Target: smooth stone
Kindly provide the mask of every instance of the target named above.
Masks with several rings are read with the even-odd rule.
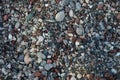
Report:
[[[81,74],[77,74],[77,78],[79,79],[83,76]]]
[[[75,43],[76,47],[77,46],[81,43],[77,41]]]
[[[114,56],[118,56],[116,57],[120,56],[120,52],[119,52]]]
[[[28,53],[27,53],[24,58],[24,62],[27,64],[29,64],[31,60],[31,58],[30,58]]]
[[[111,70],[112,73],[117,74],[117,70],[113,68]]]
[[[79,35],[83,35],[84,31],[84,30],[82,26],[78,26],[80,27],[76,28],[76,33]]]
[[[74,14],[73,10],[70,10],[69,12],[69,16],[72,17],[74,16]]]
[[[73,75],[70,80],[77,80]]]
[[[52,64],[47,64],[43,67],[47,70],[49,70],[55,66]]]
[[[81,5],[78,1],[76,4],[76,11],[79,11],[81,9]]]
[[[15,25],[15,28],[19,28],[20,27],[20,23],[18,21]]]
[[[10,33],[8,36],[9,40],[12,40],[12,35]]]
[[[89,0],[85,0],[86,3],[89,3]]]
[[[65,16],[65,15],[64,11],[61,11],[57,13],[55,17],[56,21],[63,21]]]

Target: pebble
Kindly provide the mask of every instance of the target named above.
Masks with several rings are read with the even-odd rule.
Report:
[[[81,4],[78,2],[76,2],[76,11],[79,11],[81,8]]]
[[[73,75],[70,80],[77,80]]]
[[[115,56],[119,57],[120,56],[120,52],[117,52]]]
[[[13,37],[10,33],[8,36],[9,40],[12,40],[13,38]]]
[[[48,71],[55,66],[52,65],[54,64],[47,64],[43,67]]]
[[[26,53],[24,59],[25,64],[29,64],[31,62],[31,58],[30,58],[28,53]]]
[[[55,17],[56,21],[63,21],[65,16],[65,12],[63,11],[61,11],[57,13]]]
[[[74,16],[74,14],[73,10],[70,10],[69,12],[69,16],[72,17]]]
[[[15,28],[19,28],[20,27],[20,23],[18,21],[15,25]]]
[[[37,56],[38,58],[45,59],[46,57],[43,53],[39,52],[38,51]]]
[[[120,20],[120,13],[117,15],[117,19]]]
[[[76,28],[76,33],[79,35],[83,35],[84,33],[84,28],[83,30],[82,26],[78,26],[80,27]]]
[[[81,74],[77,74],[77,78],[79,79],[83,77],[82,76]]]
[[[113,74],[117,74],[117,73],[116,69],[112,68],[111,71]]]

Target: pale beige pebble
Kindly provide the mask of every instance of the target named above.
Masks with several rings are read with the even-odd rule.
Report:
[[[37,63],[41,63],[42,61],[43,60],[39,57],[37,60]]]
[[[27,64],[29,64],[31,61],[31,59],[28,53],[26,53],[24,58],[24,62]]]
[[[72,33],[68,33],[68,36],[73,37],[73,34]]]
[[[78,80],[74,77],[76,76],[72,76],[70,80]]]
[[[85,0],[86,3],[89,3],[89,0]]]
[[[83,76],[81,74],[77,74],[77,78],[79,79]]]
[[[80,45],[80,43],[81,42],[77,41],[75,43],[76,46]]]

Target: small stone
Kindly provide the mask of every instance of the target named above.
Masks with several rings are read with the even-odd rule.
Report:
[[[120,13],[117,15],[117,19],[120,20]]]
[[[42,75],[40,71],[36,71],[34,74],[35,77],[40,77]]]
[[[97,7],[98,9],[102,9],[103,7],[103,2],[99,2]]]
[[[112,67],[111,71],[113,74],[117,74],[117,70],[113,68]]]
[[[31,60],[31,58],[30,58],[28,53],[27,52],[24,58],[24,62],[27,64],[29,64]]]
[[[81,74],[77,74],[77,78],[79,79],[83,76]]]
[[[120,56],[120,52],[119,52],[114,56],[118,56],[116,57]]]
[[[78,1],[76,4],[76,11],[79,11],[81,9],[81,5]]]
[[[40,58],[45,59],[46,57],[43,53],[39,52],[38,54],[37,52],[37,57]]]
[[[51,64],[52,62],[52,60],[48,59],[47,62],[47,64]]]
[[[12,35],[10,33],[8,36],[9,40],[12,40]]]
[[[20,23],[18,21],[15,25],[15,28],[19,28],[20,27]]]
[[[41,42],[45,39],[41,36],[39,36],[38,39],[39,42]]]
[[[24,55],[20,55],[19,58],[19,60],[23,62],[24,60]]]
[[[56,21],[63,21],[65,16],[65,15],[64,11],[61,11],[57,13],[55,17]]]
[[[85,0],[86,3],[89,3],[89,0]]]
[[[54,65],[52,64],[47,64],[43,67],[47,70],[51,70],[49,69],[53,68]]]
[[[73,75],[70,80],[77,80]]]
[[[80,27],[76,28],[76,33],[79,35],[83,35],[84,31],[84,30],[82,26],[78,26]]]
[[[0,59],[0,64],[4,64],[4,60]]]
[[[8,19],[8,15],[4,15],[3,18],[4,21],[7,21]]]
[[[74,16],[74,14],[73,10],[70,10],[69,12],[69,16],[72,17]]]
[[[37,63],[41,63],[42,61],[42,59],[40,58],[38,58]]]
[[[75,43],[76,47],[77,46],[81,43],[77,41]]]

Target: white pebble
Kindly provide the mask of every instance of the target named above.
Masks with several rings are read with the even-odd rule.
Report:
[[[79,79],[83,76],[81,74],[77,74],[77,78]]]
[[[70,80],[77,80],[73,75]]]
[[[56,21],[63,21],[65,16],[65,15],[64,11],[61,11],[57,13],[55,17]]]
[[[20,23],[18,21],[15,25],[15,28],[19,28],[20,27]]]
[[[74,14],[73,10],[70,10],[69,12],[69,16],[72,17],[74,16]]]
[[[111,71],[112,73],[117,74],[117,73],[116,69],[112,68]]]
[[[10,33],[8,36],[9,40],[12,40],[12,35]]]

